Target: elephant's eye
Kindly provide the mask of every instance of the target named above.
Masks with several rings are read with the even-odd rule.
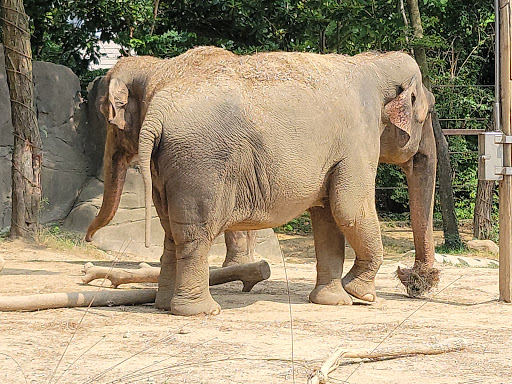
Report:
[[[416,100],[416,96],[413,94],[412,93],[411,98],[412,105],[414,105],[414,104]]]

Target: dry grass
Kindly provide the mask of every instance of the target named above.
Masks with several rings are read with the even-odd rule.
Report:
[[[86,242],[83,234],[64,230],[56,225],[52,225],[48,226],[42,226],[40,231],[39,238],[40,244],[49,248],[61,251],[67,251],[76,252],[78,251],[85,256],[89,256],[95,259],[101,259],[105,257],[105,252],[100,250],[90,243]]]
[[[440,271],[435,268],[410,268],[401,269],[399,266],[395,274],[405,287],[409,296],[414,298],[419,297],[430,291],[438,285],[440,278]]]

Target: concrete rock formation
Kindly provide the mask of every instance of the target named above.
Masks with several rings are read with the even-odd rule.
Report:
[[[491,240],[472,240],[467,243],[468,248],[473,250],[495,254],[499,254],[499,247]]]
[[[43,167],[41,176],[43,191],[43,198],[41,210],[41,222],[46,223],[64,218],[70,211],[86,180],[97,172],[97,159],[102,157],[103,149],[97,149],[95,153],[87,150],[96,138],[90,136],[86,125],[85,108],[82,104],[79,79],[69,68],[51,63],[34,61],[33,66],[33,75],[35,86],[35,103],[43,147]],[[0,44],[0,230],[10,226],[11,204],[11,179],[12,125],[10,111],[9,93],[5,73],[3,48]]]

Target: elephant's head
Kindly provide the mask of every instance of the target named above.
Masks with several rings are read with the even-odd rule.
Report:
[[[421,77],[418,73],[405,83],[398,86],[396,90],[392,92],[392,99],[385,103],[382,114],[382,120],[385,127],[381,137],[381,146],[380,161],[389,163],[402,164],[411,158],[418,150],[423,134],[424,129],[432,130],[431,124],[428,116],[434,105],[435,100],[433,94],[422,84]]]
[[[90,223],[86,235],[86,240],[91,241],[95,232],[109,223],[116,213],[120,200],[128,166],[138,151],[138,137],[143,117],[142,101],[143,91],[136,81],[127,76],[130,72],[123,69],[123,59],[107,73],[106,78],[107,89],[101,100],[100,110],[107,122],[107,135],[103,160],[104,176],[104,190],[102,206],[96,218]]]

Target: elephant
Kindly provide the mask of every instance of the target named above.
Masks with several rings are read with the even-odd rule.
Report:
[[[165,231],[164,247],[156,305],[177,315],[216,314],[221,310],[209,293],[207,253],[214,238],[225,230],[234,233],[278,226],[309,210],[311,215],[317,264],[316,284],[309,296],[310,302],[328,305],[352,304],[351,296],[371,302],[376,300],[375,277],[383,259],[383,250],[375,204],[375,179],[378,162],[401,165],[407,176],[416,255],[413,269],[399,271],[399,276],[406,285],[410,276],[433,274],[434,247],[432,226],[436,155],[430,112],[435,99],[422,83],[421,73],[413,58],[404,52],[366,53],[351,57],[337,54],[291,53],[277,52],[240,56],[216,47],[197,47],[173,59],[123,58],[107,75],[109,94],[102,107],[109,124],[105,157],[112,160],[105,171],[110,177],[111,191],[105,183],[105,196],[115,201],[89,226],[88,237],[107,220],[117,207],[114,192],[122,188],[125,164],[138,154],[145,187],[146,221],[146,246],[149,241],[151,197]],[[343,278],[345,238],[349,241],[356,254],[354,265]]]
[[[110,222],[118,209],[127,170],[132,160],[136,159],[138,148],[138,133],[145,115],[149,101],[161,84],[165,82],[169,75],[167,65],[171,61],[158,59],[151,57],[129,57],[121,60],[106,76],[106,93],[100,96],[100,110],[107,122],[107,135],[104,156],[104,192],[102,204],[98,214],[90,224],[85,237],[86,241],[91,241],[95,233]],[[225,240],[227,251],[223,266],[229,266],[254,262],[256,240],[256,231],[225,231]],[[115,115],[117,110],[115,106],[119,103],[117,91],[121,83],[129,86],[130,95],[126,94],[128,103],[121,110],[120,114]],[[156,208],[160,215],[164,229],[168,232],[166,237],[170,237],[170,231],[168,221],[161,207],[157,203]],[[159,309],[165,307],[160,299],[161,295],[157,295],[156,305]],[[165,266],[168,250],[165,246],[162,261]],[[170,283],[163,277],[160,283],[162,287]]]

